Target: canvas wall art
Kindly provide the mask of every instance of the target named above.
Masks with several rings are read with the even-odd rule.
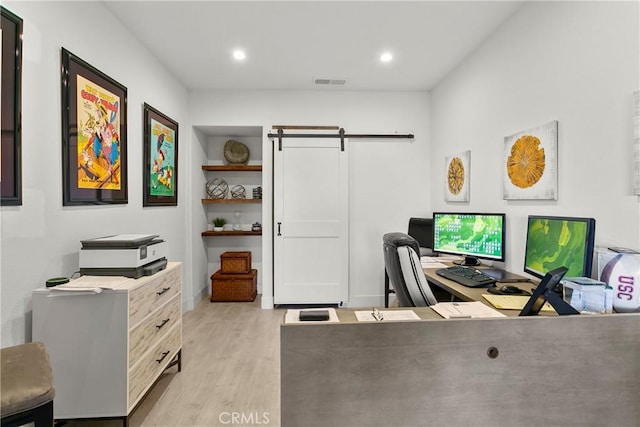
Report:
[[[553,121],[545,124],[504,138],[504,151],[503,166],[504,170],[503,185],[503,200],[557,200],[558,167],[557,160],[558,122]]]
[[[470,150],[465,151],[445,158],[445,201],[458,202],[468,202],[470,197]]]

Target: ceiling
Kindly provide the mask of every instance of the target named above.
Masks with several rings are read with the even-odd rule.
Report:
[[[242,1],[108,1],[102,2],[142,44],[188,89],[249,90],[429,90],[485,40],[522,5],[521,1]],[[247,58],[242,61],[233,60],[232,51],[239,48],[246,50]],[[347,80],[344,85],[330,84],[316,85],[314,79]],[[386,51],[392,52],[393,60],[387,63],[380,62],[380,55]]]

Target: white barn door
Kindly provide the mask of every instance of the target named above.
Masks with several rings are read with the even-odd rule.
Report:
[[[282,138],[282,150],[276,139],[274,147],[274,258],[274,304],[310,304],[339,303],[348,301],[348,155],[346,142],[342,151],[340,138]]]

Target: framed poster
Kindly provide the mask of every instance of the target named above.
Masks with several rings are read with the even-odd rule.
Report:
[[[144,103],[144,130],[143,145],[144,149],[143,164],[143,206],[177,206],[178,154],[178,123],[149,105]]]
[[[63,48],[62,53],[62,131],[63,205],[120,204],[127,203],[127,88]]]
[[[558,121],[553,121],[545,124],[504,138],[504,151],[503,166],[504,170],[503,183],[503,200],[557,200],[558,167],[557,160],[558,128]]]
[[[468,150],[445,158],[445,201],[460,202],[469,202],[470,184],[470,161],[471,151]]]
[[[1,70],[1,129],[0,164],[0,205],[22,205],[21,130],[22,44],[22,33],[23,23],[22,19],[3,7],[0,7],[1,20],[0,33],[2,37],[1,59],[2,63]]]

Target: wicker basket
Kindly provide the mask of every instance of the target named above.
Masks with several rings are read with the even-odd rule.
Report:
[[[212,283],[211,286],[211,302],[249,302],[255,300],[257,293],[257,270],[253,269],[248,273],[241,274],[225,273],[219,270],[211,276]]]
[[[251,263],[251,251],[240,251],[238,252],[224,252],[221,256],[221,267],[220,271],[223,273],[248,273],[252,270]]]

